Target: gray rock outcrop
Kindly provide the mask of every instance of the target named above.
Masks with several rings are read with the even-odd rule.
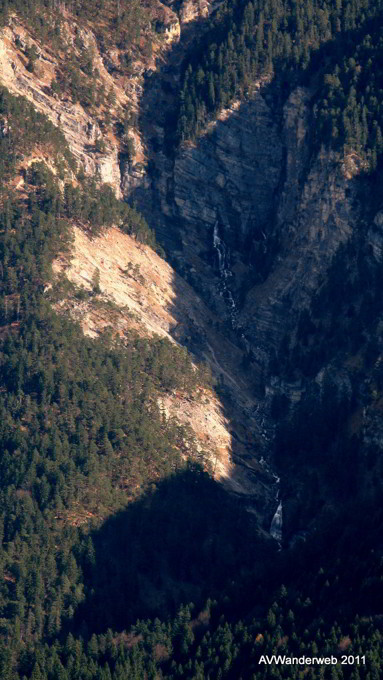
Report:
[[[338,247],[349,239],[355,226],[354,177],[359,170],[351,158],[342,163],[339,154],[322,149],[313,155],[310,128],[310,91],[296,87],[285,104],[280,122],[269,104],[265,88],[259,89],[259,83],[250,100],[235,104],[221,113],[219,117],[195,143],[184,143],[172,161],[165,155],[162,145],[164,137],[162,120],[156,120],[156,151],[151,155],[155,173],[148,185],[148,175],[124,184],[127,194],[135,197],[148,216],[155,212],[156,227],[168,250],[178,249],[178,263],[192,264],[196,282],[223,314],[223,307],[215,281],[218,274],[211,246],[214,226],[218,222],[220,237],[229,249],[233,275],[229,283],[238,304],[240,325],[260,366],[266,368],[271,351],[277,347],[286,332],[293,333],[299,313],[310,304],[310,300],[324,278]]]

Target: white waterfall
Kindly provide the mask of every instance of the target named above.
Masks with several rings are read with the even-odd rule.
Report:
[[[224,299],[229,310],[232,328],[237,331],[241,331],[238,321],[238,310],[227,282],[233,274],[230,269],[230,251],[219,235],[218,224],[217,220],[214,225],[213,234],[213,246],[217,254],[217,260],[220,277],[220,294]],[[275,500],[278,504],[276,511],[272,519],[270,530],[270,534],[278,543],[281,549],[282,536],[283,518],[282,502],[279,498],[279,489],[280,479],[276,474],[272,473],[277,489]],[[262,457],[259,463],[270,472],[267,463]],[[245,344],[247,340],[242,332],[241,337]]]
[[[267,463],[262,456],[259,462],[262,466],[266,470],[271,473],[275,481],[277,488],[275,500],[278,505],[271,522],[269,533],[278,543],[281,550],[282,535],[283,523],[283,506],[282,502],[279,497],[280,491],[279,487],[280,483],[280,477],[274,473],[271,472]]]
[[[233,275],[229,267],[229,262],[230,252],[223,240],[220,238],[218,230],[218,222],[216,220],[213,231],[213,246],[217,254],[218,267],[220,276],[220,294],[224,299],[228,308],[233,330],[238,329],[238,311],[230,289],[227,284],[227,280]]]
[[[220,238],[218,232],[218,222],[216,221],[214,226],[213,235],[213,245],[217,253],[218,257],[218,265],[220,273],[226,275],[225,268],[226,250],[225,245]]]
[[[278,506],[271,523],[270,530],[270,535],[280,544],[282,540],[282,533],[283,519],[282,515],[283,511],[282,506],[282,501],[279,502]]]
[[[283,524],[283,509],[282,502],[279,497],[280,491],[279,484],[280,486],[280,477],[274,473],[273,475],[275,482],[277,486],[277,490],[275,499],[278,504],[277,509],[272,519],[270,527],[270,534],[278,543],[281,549],[282,534]]]

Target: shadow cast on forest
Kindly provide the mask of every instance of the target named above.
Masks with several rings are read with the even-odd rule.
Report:
[[[158,616],[162,619],[176,612],[182,603],[203,604],[208,597],[218,597],[221,591],[228,588],[234,579],[238,582],[251,570],[268,569],[276,552],[275,548],[259,536],[251,515],[239,507],[238,503],[200,469],[196,467],[174,475],[158,484],[157,488],[109,519],[91,534],[93,546],[82,557],[86,595],[86,599],[78,609],[70,626],[71,630],[103,632],[109,627],[120,631],[140,618]]]
[[[197,613],[206,605],[207,600],[219,600],[220,611],[231,617],[263,615],[282,582],[288,589],[296,587],[297,572],[302,592],[312,593],[320,600],[322,618],[330,620],[336,615],[353,616],[357,611],[376,612],[382,585],[376,577],[368,578],[361,565],[376,545],[381,547],[380,527],[382,513],[371,500],[360,505],[360,512],[351,525],[346,527],[351,507],[347,508],[306,542],[301,542],[288,551],[278,552],[275,546],[260,535],[250,514],[199,468],[195,467],[168,478],[134,504],[110,518],[90,534],[93,548],[83,551],[80,560],[83,572],[86,598],[62,630],[63,640],[69,632],[87,639],[93,634],[105,633],[108,628],[120,633],[138,620],[159,618],[162,622],[174,616],[184,604],[193,604]],[[324,584],[323,569],[318,571],[318,564],[325,568],[325,572],[334,576],[330,594]],[[352,600],[345,595],[351,591],[356,594]]]

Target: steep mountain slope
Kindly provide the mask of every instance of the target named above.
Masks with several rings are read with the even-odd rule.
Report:
[[[0,273],[0,444],[0,677],[39,680],[122,680],[287,677],[284,666],[262,664],[263,654],[282,653],[336,659],[318,671],[309,661],[292,669],[291,676],[376,680],[381,672],[382,514],[378,507],[382,490],[382,239],[380,90],[370,66],[382,50],[380,2],[239,2],[151,2],[68,1],[56,23],[55,5],[14,0],[1,34],[0,99],[0,243],[2,259]]]
[[[109,259],[109,243],[90,242],[77,230],[75,263],[67,272],[75,283],[91,286],[92,276],[89,266],[82,267],[82,261],[99,270],[100,280],[117,305],[126,304],[139,320],[138,325],[130,316],[128,327],[144,325],[150,333],[168,334],[191,349],[199,359],[207,360],[226,394],[225,415],[231,422],[233,456],[240,464],[233,473],[243,480],[238,487],[257,495],[257,513],[264,505],[266,525],[270,519],[273,486],[261,493],[252,471],[261,476],[265,473],[259,463],[263,455],[271,456],[275,406],[285,398],[293,405],[312,391],[311,380],[299,364],[314,352],[301,346],[302,326],[312,323],[317,290],[326,288],[335,256],[345,244],[354,244],[361,253],[365,245],[358,236],[362,217],[359,176],[367,164],[360,150],[349,148],[346,154],[317,145],[314,117],[321,85],[316,74],[303,85],[292,85],[289,96],[280,97],[281,83],[274,84],[270,69],[260,74],[230,106],[223,108],[196,138],[175,148],[172,136],[176,122],[179,83],[186,76],[182,61],[192,50],[193,41],[202,41],[218,5],[185,2],[179,7],[154,4],[147,7],[152,23],[141,42],[134,43],[126,62],[123,47],[108,44],[92,28],[92,20],[83,28],[70,16],[59,24],[65,49],[54,51],[48,42],[43,45],[36,34],[14,15],[2,32],[1,80],[12,92],[26,96],[34,106],[58,123],[83,171],[109,183],[117,195],[136,202],[155,230],[182,279],[161,265],[161,273],[154,274],[152,262],[145,269],[143,255],[132,241],[121,242],[120,251],[129,248],[133,256]],[[96,86],[98,102],[87,101],[74,90],[75,76],[65,80],[68,51]],[[140,287],[156,286],[155,276],[173,278],[165,315],[163,290],[141,298]],[[76,300],[69,303],[77,308],[89,333],[108,323]],[[374,251],[371,267],[379,260],[379,218],[371,213],[369,235]],[[315,367],[318,376],[328,373],[329,356]],[[133,266],[143,268],[142,284],[127,271]],[[121,292],[121,280],[135,282],[128,292]],[[323,322],[320,344],[325,343],[329,330]],[[362,407],[354,388],[355,410]],[[90,66],[84,63],[84,55],[90,55]],[[22,186],[25,165],[19,171]],[[191,288],[203,298],[203,303],[192,293]],[[370,332],[367,340],[372,342],[375,331]],[[31,48],[36,55],[31,67]]]
[[[74,292],[58,302],[58,309],[69,313],[80,322],[86,334],[96,336],[112,325],[114,333],[122,337],[133,328],[143,337],[159,336],[181,345],[190,347],[197,357],[204,358],[212,368],[214,374],[218,379],[221,371],[234,370],[235,361],[241,362],[241,355],[237,348],[212,329],[219,321],[170,266],[151,249],[115,228],[111,228],[104,234],[92,240],[79,228],[74,227],[74,245],[69,258],[53,263],[57,274],[63,273],[75,286]],[[217,478],[223,478],[235,492],[255,494],[257,485],[233,467],[232,453],[231,422],[224,414],[225,410],[213,390],[206,387],[190,399],[189,393],[178,390],[172,394],[164,394],[159,398],[160,408],[168,418],[174,418],[191,428],[200,448],[208,455]],[[231,390],[236,400],[236,412],[249,407],[246,401],[246,383],[237,375],[238,383],[231,383]],[[95,271],[98,276],[99,294],[95,297],[88,297],[92,290]],[[225,363],[225,357],[231,357],[231,361]]]

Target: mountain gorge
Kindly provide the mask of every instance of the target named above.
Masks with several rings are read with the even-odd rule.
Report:
[[[169,124],[174,125],[175,94],[182,73],[178,66],[183,34],[165,64],[145,82],[142,99],[141,125],[149,162],[139,181],[130,179],[129,170],[123,174],[124,195],[134,200],[148,219],[155,216],[156,232],[177,270],[226,322],[232,340],[242,349],[256,402],[257,420],[264,426],[256,447],[263,452],[264,443],[273,439],[274,417],[293,413],[313,398],[321,402],[325,381],[332,383],[332,408],[346,400],[351,436],[363,438],[364,425],[358,415],[374,409],[366,392],[374,379],[358,370],[369,347],[379,363],[379,304],[375,308],[374,317],[351,347],[339,337],[344,333],[358,334],[356,315],[366,291],[360,261],[373,279],[380,274],[378,250],[371,250],[371,237],[379,222],[378,204],[369,200],[369,180],[365,178],[367,163],[356,143],[341,150],[317,142],[316,106],[321,95],[317,72],[291,87],[291,92],[282,95],[280,83],[265,73],[249,86],[243,98],[222,109],[195,139],[184,141],[175,152],[169,146]],[[290,473],[286,476],[285,535],[290,537],[318,521],[318,507],[331,508],[334,492],[322,478],[319,484],[316,470],[312,490],[305,465],[296,466],[289,452],[284,462],[277,458]],[[339,296],[339,283],[346,299],[343,309],[332,310],[332,300]],[[339,434],[339,421],[331,435],[335,440]],[[316,496],[316,501],[305,501],[301,495]],[[340,447],[348,446],[344,431]],[[218,237],[222,253],[218,251],[214,240]],[[311,440],[302,444],[311,449]],[[269,456],[273,446],[265,446]],[[353,283],[345,292],[347,280]],[[345,281],[340,283],[342,267]],[[340,471],[339,487],[344,482]]]
[[[297,677],[378,678],[380,673],[381,625],[381,398],[382,124],[380,69],[382,11],[380,3],[336,2],[149,2],[63,2],[1,3],[0,67],[1,219],[1,444],[0,677],[39,680],[150,678],[224,678]],[[259,666],[259,655],[280,653],[361,658],[353,667],[290,669]]]

